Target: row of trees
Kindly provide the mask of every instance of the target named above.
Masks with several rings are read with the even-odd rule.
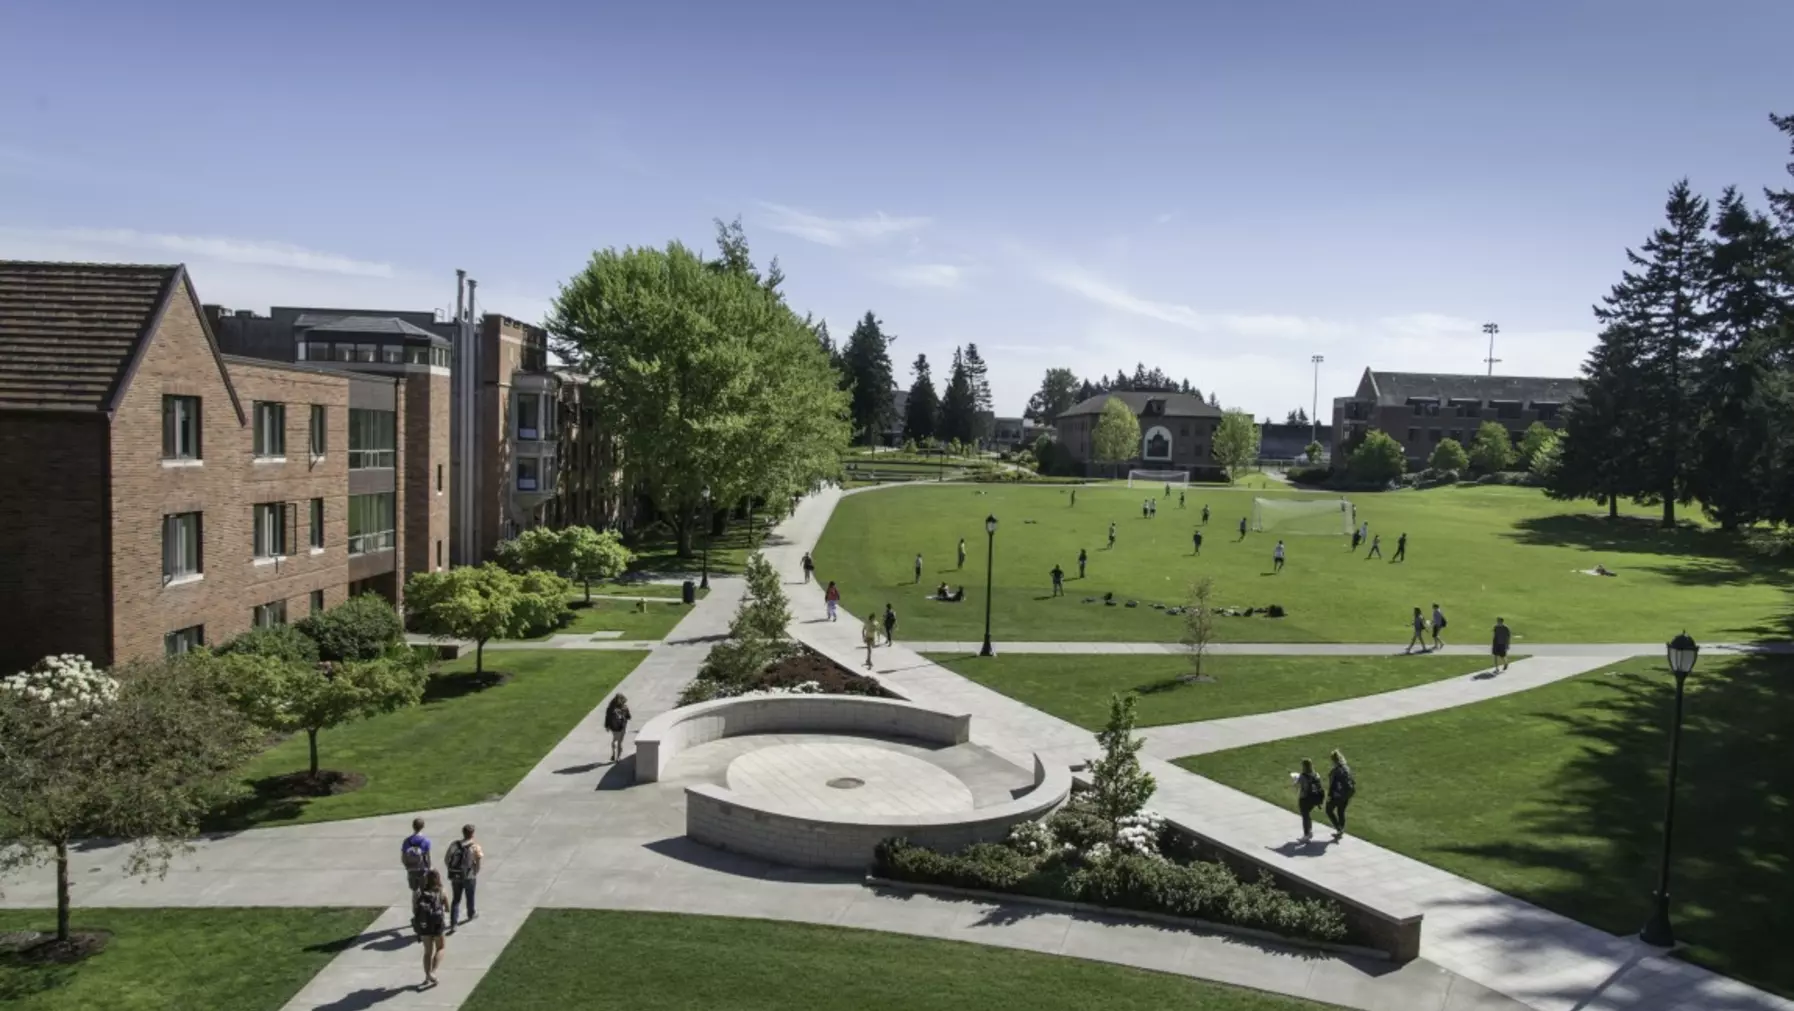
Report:
[[[1142,364],[1137,364],[1132,375],[1119,370],[1113,378],[1104,376],[1095,381],[1080,379],[1072,369],[1060,367],[1046,370],[1041,386],[1031,397],[1024,411],[1023,417],[1041,424],[1052,424],[1057,417],[1078,403],[1098,395],[1114,392],[1174,392],[1188,394],[1202,400],[1204,394],[1187,380],[1173,381],[1159,368],[1148,369]],[[1212,406],[1219,408],[1219,400],[1211,392],[1207,402]]]
[[[942,391],[937,396],[927,355],[919,354],[912,365],[914,381],[909,391],[904,422],[905,437],[919,443],[928,440],[972,444],[991,435],[988,422],[992,415],[992,398],[988,378],[988,368],[975,343],[954,350],[951,366]]]
[[[675,535],[680,555],[690,556],[694,530],[708,506],[784,500],[838,474],[853,426],[850,399],[821,327],[789,307],[779,288],[784,277],[775,260],[764,273],[754,265],[740,221],[717,224],[717,255],[711,259],[675,241],[664,248],[603,249],[562,286],[546,321],[556,355],[604,389],[597,401],[600,425],[617,442],[624,480],[644,495]]]
[[[1584,366],[1584,387],[1566,415],[1565,438],[1547,489],[1556,498],[1594,498],[1616,515],[1618,499],[1661,505],[1664,525],[1675,523],[1677,506],[1699,501],[1709,516],[1727,529],[1759,521],[1794,522],[1794,434],[1786,423],[1794,406],[1794,190],[1766,190],[1768,213],[1754,208],[1736,187],[1727,187],[1713,205],[1681,180],[1670,189],[1663,222],[1637,250],[1626,250],[1628,268],[1594,311],[1601,328],[1598,343]],[[1770,116],[1773,125],[1794,140],[1794,117]]]

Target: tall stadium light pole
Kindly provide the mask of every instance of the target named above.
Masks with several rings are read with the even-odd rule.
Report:
[[[1311,443],[1318,441],[1318,368],[1324,361],[1324,355],[1315,354],[1310,357],[1314,367],[1314,384],[1313,399],[1311,405]]]
[[[1668,771],[1668,794],[1658,890],[1654,893],[1653,913],[1639,934],[1641,940],[1654,946],[1673,947],[1675,942],[1669,911],[1669,880],[1671,861],[1680,737],[1683,721],[1684,684],[1698,657],[1699,647],[1684,631],[1667,645],[1667,657],[1675,682],[1675,703]]]
[[[994,656],[991,637],[991,618],[992,576],[994,560],[994,536],[998,523],[994,514],[988,516],[985,525],[987,532],[987,580],[984,636],[980,656],[987,657]]]
[[[1492,376],[1493,365],[1501,361],[1493,356],[1495,335],[1500,331],[1497,323],[1491,322],[1484,324],[1481,329],[1489,338],[1489,351],[1486,360],[1488,368],[1487,375]]]

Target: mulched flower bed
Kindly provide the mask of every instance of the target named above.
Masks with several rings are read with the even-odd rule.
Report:
[[[825,694],[845,694],[880,697],[896,697],[874,680],[851,672],[828,658],[806,647],[802,647],[802,652],[774,663],[759,677],[759,688],[790,687],[810,681],[816,682]]]

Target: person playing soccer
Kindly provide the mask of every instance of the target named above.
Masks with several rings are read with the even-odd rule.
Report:
[[[1200,528],[1193,530],[1193,555],[1199,556],[1203,538]]]
[[[1444,645],[1441,635],[1447,624],[1447,620],[1438,604],[1432,604],[1431,624],[1432,642],[1433,649],[1438,650]]]
[[[1412,635],[1409,645],[1405,648],[1404,653],[1410,653],[1415,645],[1420,645],[1423,653],[1427,652],[1427,647],[1425,641],[1425,621],[1420,607],[1414,607],[1412,621]]]
[[[957,549],[957,568],[962,569],[967,556],[966,542],[963,537],[959,539]]]
[[[1112,521],[1108,529],[1108,548],[1112,550],[1116,540],[1116,524]]]
[[[1285,549],[1283,541],[1279,540],[1274,548],[1273,557],[1273,573],[1281,572],[1285,563]]]
[[[1361,533],[1358,529],[1354,529],[1351,536],[1350,549],[1354,554],[1362,541]]]
[[[1053,596],[1063,596],[1063,585],[1064,573],[1061,567],[1056,563],[1051,571],[1052,591]]]
[[[1239,538],[1242,542],[1247,536],[1247,528],[1248,522],[1246,517],[1242,517],[1239,522]]]
[[[1075,507],[1075,505],[1077,494],[1077,490],[1074,486],[1070,493],[1070,506]]]
[[[1149,511],[1149,500],[1143,498],[1142,505],[1142,518],[1147,518]]]
[[[1209,506],[1205,504],[1202,509],[1201,522],[1205,525],[1209,521],[1210,515],[1210,511]]]
[[[1085,574],[1087,562],[1087,553],[1085,549],[1080,548],[1077,561],[1080,581],[1085,578]],[[1113,532],[1111,529],[1111,547],[1112,545]]]
[[[1178,508],[1181,509],[1185,508],[1185,492],[1180,491],[1178,495]]]
[[[919,553],[915,556],[914,565],[914,582],[919,585],[923,567],[923,556]]]
[[[1380,533],[1372,537],[1371,546],[1366,556],[1366,561],[1373,557],[1382,557],[1380,545]]]
[[[1165,485],[1165,493],[1168,498],[1171,493],[1171,485],[1167,482]]]
[[[1407,539],[1407,535],[1404,531],[1398,538],[1397,548],[1394,557],[1390,560],[1393,562],[1405,561],[1405,551]]]

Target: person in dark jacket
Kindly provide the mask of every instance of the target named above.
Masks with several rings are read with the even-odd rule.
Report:
[[[1511,642],[1511,628],[1506,626],[1503,618],[1498,617],[1493,629],[1492,646],[1491,650],[1494,660],[1496,673],[1503,672],[1508,668],[1508,655]]]
[[[631,716],[626,697],[620,693],[613,697],[606,710],[603,723],[605,727],[611,734],[611,759],[613,763],[620,761],[625,736]]]
[[[1333,841],[1339,842],[1346,832],[1346,809],[1355,792],[1355,779],[1341,751],[1335,750],[1330,754],[1331,762],[1325,812],[1334,829]]]
[[[1297,794],[1297,803],[1302,822],[1303,833],[1300,841],[1307,842],[1312,840],[1312,811],[1323,804],[1325,793],[1324,788],[1311,760],[1306,758],[1301,760],[1301,771],[1293,777],[1293,784]]]

